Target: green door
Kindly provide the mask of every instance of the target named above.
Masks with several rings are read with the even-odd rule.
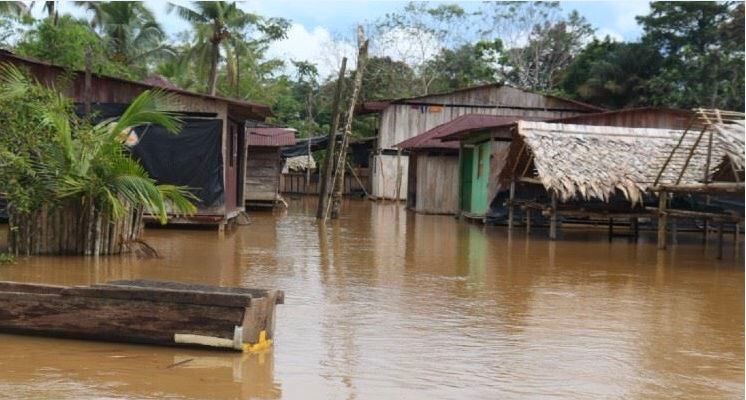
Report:
[[[473,177],[471,181],[470,207],[469,212],[478,215],[482,215],[486,213],[488,205],[488,192],[489,172],[491,148],[491,142],[487,141],[475,146],[473,153],[473,162],[472,173]]]
[[[470,212],[471,206],[472,183],[474,166],[474,150],[471,148],[462,148],[461,159],[461,211]]]

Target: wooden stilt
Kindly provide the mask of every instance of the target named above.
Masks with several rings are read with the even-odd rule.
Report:
[[[515,181],[511,181],[510,186],[508,206],[509,207],[508,222],[508,226],[510,230],[512,230],[514,225],[514,208],[515,186]]]
[[[678,228],[677,223],[677,219],[675,218],[671,220],[671,225],[672,243],[674,244],[678,244],[677,238]]]
[[[608,241],[611,242],[614,234],[613,219],[614,218],[609,218],[608,225]]]
[[[557,236],[557,224],[558,220],[557,213],[557,199],[556,192],[552,190],[551,197],[551,206],[550,229],[550,233],[549,231],[550,240],[556,240]]]
[[[718,224],[717,230],[718,244],[718,248],[717,259],[722,259],[723,257],[723,221]]]
[[[638,218],[635,217],[631,219],[631,225],[633,233],[634,241],[637,242],[639,238],[639,222]]]
[[[658,244],[658,249],[661,250],[666,249],[667,229],[667,193],[662,190],[659,194],[658,226],[658,236],[657,240]]]
[[[740,252],[739,251],[739,244],[740,226],[740,222],[735,223],[734,235],[734,239],[733,243],[734,247],[734,258],[737,259]]]
[[[530,234],[531,228],[531,210],[530,208],[526,208],[525,212],[526,214],[526,233],[527,235]]]

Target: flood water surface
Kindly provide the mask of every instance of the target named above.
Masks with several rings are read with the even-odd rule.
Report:
[[[279,306],[274,350],[258,355],[6,335],[0,335],[0,397],[48,399],[168,398],[211,399],[467,399],[528,398],[598,399],[602,398],[649,399],[684,398],[731,399],[744,397],[744,259],[726,248],[725,260],[716,260],[714,248],[701,245],[699,237],[684,237],[664,253],[644,234],[638,244],[621,237],[608,242],[603,230],[578,232],[566,228],[563,241],[550,242],[538,228],[528,238],[520,228],[510,235],[504,227],[485,227],[457,221],[453,217],[413,215],[394,203],[345,202],[343,219],[318,229],[312,201],[293,200],[287,212],[250,212],[252,222],[220,238],[214,230],[148,229],[146,240],[162,254],[161,259],[56,257],[35,257],[0,267],[0,280],[63,284],[87,284],[119,279],[149,278],[221,285],[283,289],[287,304]]]

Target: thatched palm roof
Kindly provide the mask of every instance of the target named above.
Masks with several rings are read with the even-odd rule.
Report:
[[[713,173],[717,162],[710,162],[708,172],[707,150],[697,145],[695,135],[686,136],[679,147],[693,149],[691,157],[681,156],[669,157],[685,131],[660,129],[578,125],[525,121],[519,121],[516,131],[517,136],[507,165],[500,177],[502,182],[521,177],[522,171],[526,171],[526,176],[539,180],[546,189],[555,191],[563,202],[575,198],[608,200],[618,189],[633,203],[640,202],[643,193],[651,189],[660,172],[659,183],[675,183],[683,169],[680,183],[696,183]],[[743,139],[740,143],[740,154],[737,145],[729,135],[728,140],[718,139],[712,149],[711,160],[719,160],[733,152],[743,155]],[[662,167],[668,158],[668,168],[661,173]]]

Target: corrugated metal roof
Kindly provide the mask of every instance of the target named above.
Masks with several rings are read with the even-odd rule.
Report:
[[[247,127],[246,131],[248,135],[248,146],[256,146],[275,147],[290,146],[296,144],[295,134],[296,130],[291,128],[265,127]]]
[[[126,83],[141,86],[147,89],[159,88],[171,92],[183,95],[226,102],[230,106],[238,107],[247,109],[263,117],[271,116],[272,114],[269,106],[262,104],[227,97],[205,94],[167,86],[154,82],[149,82],[138,81],[105,75],[97,73],[91,73],[92,76],[109,81]],[[64,72],[69,70],[61,66],[49,62],[26,56],[22,56],[6,50],[0,49],[0,61],[20,62],[29,65],[34,65]],[[83,70],[72,70],[77,74],[84,74]]]
[[[528,119],[524,116],[500,116],[484,114],[466,114],[449,121],[421,134],[406,140],[398,144],[397,147],[410,150],[415,149],[455,149],[459,148],[459,143],[453,140],[443,141],[441,140],[448,136],[457,135],[477,130],[502,126],[512,124],[521,119]]]
[[[535,121],[542,121],[548,119],[544,117],[530,117],[519,115],[500,116],[477,114],[470,114],[458,118],[450,122],[455,122],[460,118],[469,116],[480,117],[479,119],[473,119],[471,123],[467,121],[463,125],[450,130],[450,131],[439,136],[440,141],[447,143],[459,140],[467,136],[472,132],[479,130],[503,127],[515,124],[518,120]]]
[[[394,99],[386,99],[367,101],[357,106],[355,110],[355,115],[362,115],[380,112],[391,104],[408,104],[415,103],[419,100],[424,100],[431,97],[447,95],[492,87],[497,88],[505,86],[520,90],[524,92],[537,94],[560,101],[575,105],[583,108],[588,111],[593,111],[597,112],[608,111],[605,108],[587,103],[558,96],[546,94],[535,91],[522,88],[513,85],[502,83],[491,83],[486,84],[462,88],[444,92],[433,93],[425,95]]]

